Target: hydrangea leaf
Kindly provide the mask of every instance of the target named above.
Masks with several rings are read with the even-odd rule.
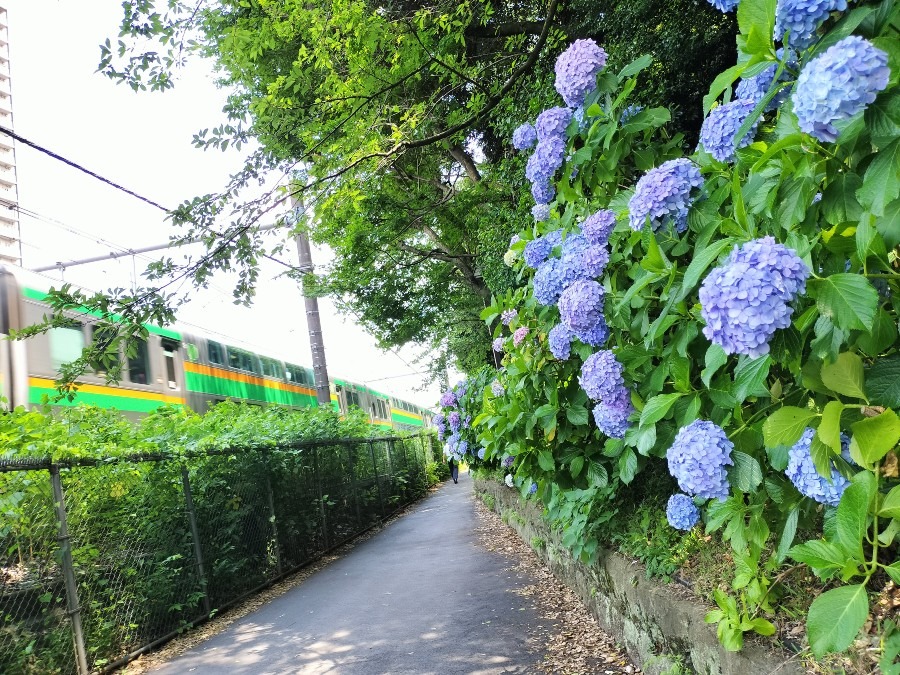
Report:
[[[745,493],[751,493],[763,482],[763,474],[758,460],[750,455],[740,451],[732,451],[732,458],[734,465],[728,471],[729,481],[732,486]]]
[[[682,283],[681,290],[677,296],[679,301],[685,299],[690,292],[694,289],[702,276],[713,262],[715,262],[722,253],[733,246],[736,241],[732,238],[727,238],[715,241],[706,247],[699,251],[695,251],[694,255],[686,271]]]
[[[816,433],[818,439],[836,453],[841,453],[840,423],[843,404],[838,401],[830,401],[825,407],[823,411],[822,418]]]
[[[583,406],[569,406],[566,411],[566,419],[572,424],[578,426],[583,426],[588,424],[589,418],[589,414],[587,408]]]
[[[765,446],[770,449],[779,446],[792,446],[802,435],[804,430],[817,415],[814,411],[808,409],[790,406],[784,406],[767,418],[763,425],[763,434]]]
[[[867,593],[864,583],[831,589],[817,597],[810,607],[807,620],[807,630],[810,646],[815,656],[820,657],[829,652],[839,652],[850,646],[865,622],[869,606]]]
[[[787,517],[782,532],[776,552],[776,557],[779,562],[783,562],[787,557],[796,534],[799,516],[799,505],[794,505]]]
[[[871,356],[876,356],[895,343],[898,335],[896,323],[889,313],[883,309],[880,309],[876,315],[871,334],[867,335],[862,335],[857,339],[856,346],[865,353]]]
[[[622,455],[618,458],[618,463],[620,478],[625,484],[630,484],[636,475],[638,466],[637,456],[632,448],[626,448]]]
[[[742,355],[739,359],[735,372],[735,378],[733,392],[739,403],[749,396],[768,396],[768,388],[764,385],[772,362],[770,355],[752,358]]]
[[[863,543],[867,530],[867,517],[869,512],[870,504],[873,500],[877,491],[876,480],[873,473],[863,470],[856,475],[841,497],[836,516],[835,544],[842,548],[846,555],[860,562],[864,560]]]
[[[866,389],[870,396],[870,402],[876,405],[894,408],[900,407],[900,355],[894,355],[888,358],[878,360],[875,367],[871,368],[866,374]]]
[[[877,153],[865,173],[862,186],[857,192],[857,196],[861,204],[868,210],[876,216],[884,216],[886,205],[900,196],[900,139],[897,139],[881,151]]]
[[[889,409],[875,417],[864,419],[851,425],[853,433],[850,450],[855,461],[863,466],[868,467],[881,460],[900,440],[900,419],[893,410]]]
[[[847,330],[856,329],[869,331],[872,327],[878,303],[877,293],[868,280],[857,274],[842,274],[832,275],[822,279],[813,279],[808,282],[810,295],[816,299],[819,310],[822,315],[831,319],[838,328]]]
[[[584,457],[580,455],[573,458],[569,465],[570,473],[573,478],[577,478],[580,474],[584,466]]]
[[[768,54],[771,50],[775,21],[776,0],[742,0],[738,6],[737,13],[737,18],[742,40],[740,40],[743,51],[748,54]]]
[[[823,192],[820,208],[825,219],[828,223],[835,225],[846,222],[856,222],[862,214],[863,210],[856,196],[856,192],[862,185],[862,178],[855,173],[849,172],[837,176]]]
[[[804,563],[810,566],[818,576],[827,579],[842,568],[846,557],[838,547],[826,541],[818,540],[812,540],[793,547],[788,551],[788,555],[797,562]]]
[[[653,60],[651,55],[645,54],[624,67],[620,71],[617,76],[620,81],[639,73],[651,65]]]
[[[642,427],[654,424],[665,416],[677,400],[684,395],[681,393],[671,393],[669,394],[661,394],[653,397],[647,401],[644,408],[641,413],[639,425]]]
[[[834,363],[823,364],[821,371],[822,382],[833,391],[854,398],[866,400],[863,363],[859,356],[851,352],[842,352]]]
[[[715,374],[728,360],[728,356],[720,346],[716,344],[711,344],[706,353],[705,358],[705,367],[701,374],[701,379],[708,389],[709,388],[711,379]]]
[[[900,519],[900,485],[893,488],[885,497],[878,512],[879,516]]]
[[[900,137],[900,93],[893,91],[889,95],[881,96],[867,108],[864,114],[864,120],[872,136],[873,142],[876,146],[883,148],[890,144],[896,138]],[[876,46],[883,49],[881,45],[876,42]]]

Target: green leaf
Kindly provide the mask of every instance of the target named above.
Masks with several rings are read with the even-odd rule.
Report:
[[[651,65],[653,60],[651,55],[645,54],[624,67],[618,74],[617,76],[620,81],[637,74]]]
[[[690,264],[685,272],[681,290],[678,295],[678,301],[685,299],[698,283],[701,277],[713,262],[717,260],[720,255],[734,244],[735,240],[731,238],[716,240],[698,253],[695,252]]]
[[[868,615],[869,602],[864,583],[830,590],[818,596],[810,607],[807,620],[807,630],[810,646],[815,656],[820,657],[829,652],[840,652],[850,646],[862,627]]]
[[[743,46],[745,52],[749,54],[766,54],[771,51],[775,18],[775,0],[742,0],[738,6],[737,16],[740,32],[746,39]]]
[[[881,460],[900,440],[900,419],[892,409],[888,409],[875,417],[864,419],[851,425],[854,443],[861,459],[860,465],[868,467]]]
[[[767,418],[763,425],[763,434],[765,446],[770,449],[779,446],[792,446],[799,440],[809,423],[819,415],[813,411],[808,409],[789,406],[784,406]]]
[[[541,469],[545,471],[553,471],[555,468],[555,464],[553,456],[548,450],[541,450],[538,454],[538,462]]]
[[[831,319],[838,328],[849,329],[871,330],[878,303],[877,292],[865,278],[856,274],[835,274],[823,279],[815,279],[808,282],[810,295],[816,299],[819,310],[822,315]]]
[[[663,394],[655,396],[647,401],[644,408],[641,413],[639,425],[642,427],[654,424],[665,416],[676,401],[684,395],[680,393],[672,393],[670,394]]]
[[[776,556],[779,563],[785,560],[791,548],[796,534],[799,516],[799,505],[795,505],[788,514],[776,552]]]
[[[880,96],[866,108],[864,116],[865,123],[871,134],[875,145],[882,148],[900,136],[900,93],[894,91]]]
[[[859,356],[850,352],[842,352],[833,364],[823,364],[821,371],[822,382],[831,390],[849,397],[866,400],[863,363]]]
[[[604,465],[596,461],[590,461],[588,464],[588,478],[591,485],[598,488],[605,488],[608,484],[608,473]]]
[[[771,364],[771,359],[769,355],[753,358],[742,355],[739,359],[735,371],[733,392],[739,403],[744,401],[749,396],[760,396],[767,397],[769,393],[765,383]]]
[[[885,258],[887,254],[883,240],[877,230],[872,223],[874,221],[874,217],[867,213],[860,218],[856,229],[855,240],[857,255],[861,261],[867,260],[870,255],[879,258]]]
[[[884,215],[876,218],[875,225],[885,244],[888,249],[894,249],[900,242],[900,199],[892,202],[886,206]]]
[[[887,349],[894,344],[898,336],[896,323],[889,313],[883,309],[879,308],[875,318],[872,330],[870,334],[864,334],[860,335],[856,342],[856,346],[865,353],[870,356],[876,356]]]
[[[574,457],[570,463],[569,470],[570,468],[570,473],[573,478],[577,478],[581,473],[584,466],[584,457],[581,455],[577,455],[579,456]]]
[[[900,408],[900,355],[895,355],[888,358],[878,360],[874,366],[866,373],[866,389],[870,395],[870,402],[873,404],[893,408]]]
[[[886,205],[900,196],[900,139],[896,139],[881,151],[877,153],[865,173],[862,186],[857,192],[857,197],[864,208],[877,216],[884,215]]]
[[[885,570],[890,577],[896,585],[900,586],[900,560],[888,566],[884,567]]]
[[[862,178],[854,173],[840,173],[825,190],[820,205],[822,214],[827,222],[833,225],[849,222],[856,222],[862,214],[863,210],[856,197],[856,192],[862,185]]]
[[[576,426],[583,426],[589,424],[589,413],[587,408],[583,406],[574,405],[567,408],[566,413],[567,420],[572,424]]]
[[[900,520],[900,485],[893,488],[885,497],[881,505],[879,512],[879,516],[894,518]]]
[[[848,556],[859,562],[864,561],[863,544],[867,529],[867,520],[870,504],[875,496],[876,488],[876,481],[872,472],[864,471],[855,475],[850,485],[845,489],[837,509],[835,523],[836,527],[835,542]]]
[[[843,410],[843,405],[838,401],[831,401],[824,407],[822,418],[816,433],[819,440],[837,454],[841,452],[840,425],[841,417]]]
[[[709,388],[711,379],[715,374],[728,360],[728,356],[720,346],[716,344],[711,344],[706,353],[705,358],[705,367],[701,374],[701,379],[706,387]]]
[[[740,451],[732,451],[733,466],[728,470],[729,481],[732,486],[745,493],[753,493],[763,480],[763,474],[758,460],[750,455]]]
[[[756,618],[751,623],[751,629],[758,634],[764,636],[770,636],[774,634],[776,629],[772,623],[762,618]]]
[[[618,460],[620,478],[624,484],[630,484],[634,478],[637,472],[637,456],[632,448],[626,448]]]
[[[793,547],[788,551],[788,555],[795,561],[809,565],[818,576],[827,579],[844,566],[846,555],[835,545],[823,540],[812,540]]]
[[[643,241],[646,251],[646,253],[641,260],[640,265],[648,271],[660,273],[668,271],[671,264],[662,252],[654,234],[651,229],[647,227],[644,232]]]

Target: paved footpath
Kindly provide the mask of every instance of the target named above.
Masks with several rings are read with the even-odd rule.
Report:
[[[543,623],[529,606],[529,600],[511,592],[531,581],[507,571],[507,559],[478,547],[475,537],[472,481],[468,474],[461,474],[459,484],[445,483],[438,491],[410,508],[408,513],[299,585],[153,673],[169,675],[261,675],[295,673],[340,675],[399,674],[424,675],[534,673],[541,654],[529,653],[525,643],[529,628]]]

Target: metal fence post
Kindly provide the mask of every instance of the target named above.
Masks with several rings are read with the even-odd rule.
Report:
[[[270,514],[270,520],[272,528],[272,535],[274,539],[276,570],[279,577],[282,573],[282,565],[281,560],[275,509],[273,491],[271,484],[268,454],[265,450],[262,450],[262,455],[268,506]]]
[[[349,444],[347,445],[349,465],[349,474],[351,478],[351,490],[353,497],[357,521],[357,529],[362,528],[360,506],[359,502],[358,487],[359,483],[355,474],[355,465],[354,456],[355,446]]]
[[[385,507],[381,484],[379,471],[374,448],[374,442],[370,440],[366,442],[368,443],[375,473],[375,479],[378,491],[380,510],[380,519],[383,519],[385,514]]]
[[[58,464],[52,464],[50,468],[50,477],[59,526],[58,540],[60,545],[67,598],[67,610],[72,622],[73,639],[75,650],[79,675],[85,675],[89,673],[83,629],[81,621],[81,611],[78,598],[77,585],[74,572],[74,564],[71,551],[71,541],[68,532],[66,510]]]
[[[199,533],[196,520],[195,508],[193,502],[189,479],[189,474],[186,466],[182,464],[181,469],[183,490],[191,534],[194,553],[196,562],[196,566],[202,592],[202,602],[205,615],[211,614],[211,607],[208,590],[208,581],[205,573]]]
[[[321,520],[322,518],[323,550],[329,549],[329,536],[327,524],[327,517],[324,505],[321,480],[318,463],[318,446],[313,446],[313,458],[316,487],[318,498]]]

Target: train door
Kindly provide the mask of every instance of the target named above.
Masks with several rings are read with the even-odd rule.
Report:
[[[163,337],[161,343],[163,359],[162,380],[163,387],[174,395],[180,395],[184,390],[183,374],[184,372],[183,360],[180,342],[172,339]]]

